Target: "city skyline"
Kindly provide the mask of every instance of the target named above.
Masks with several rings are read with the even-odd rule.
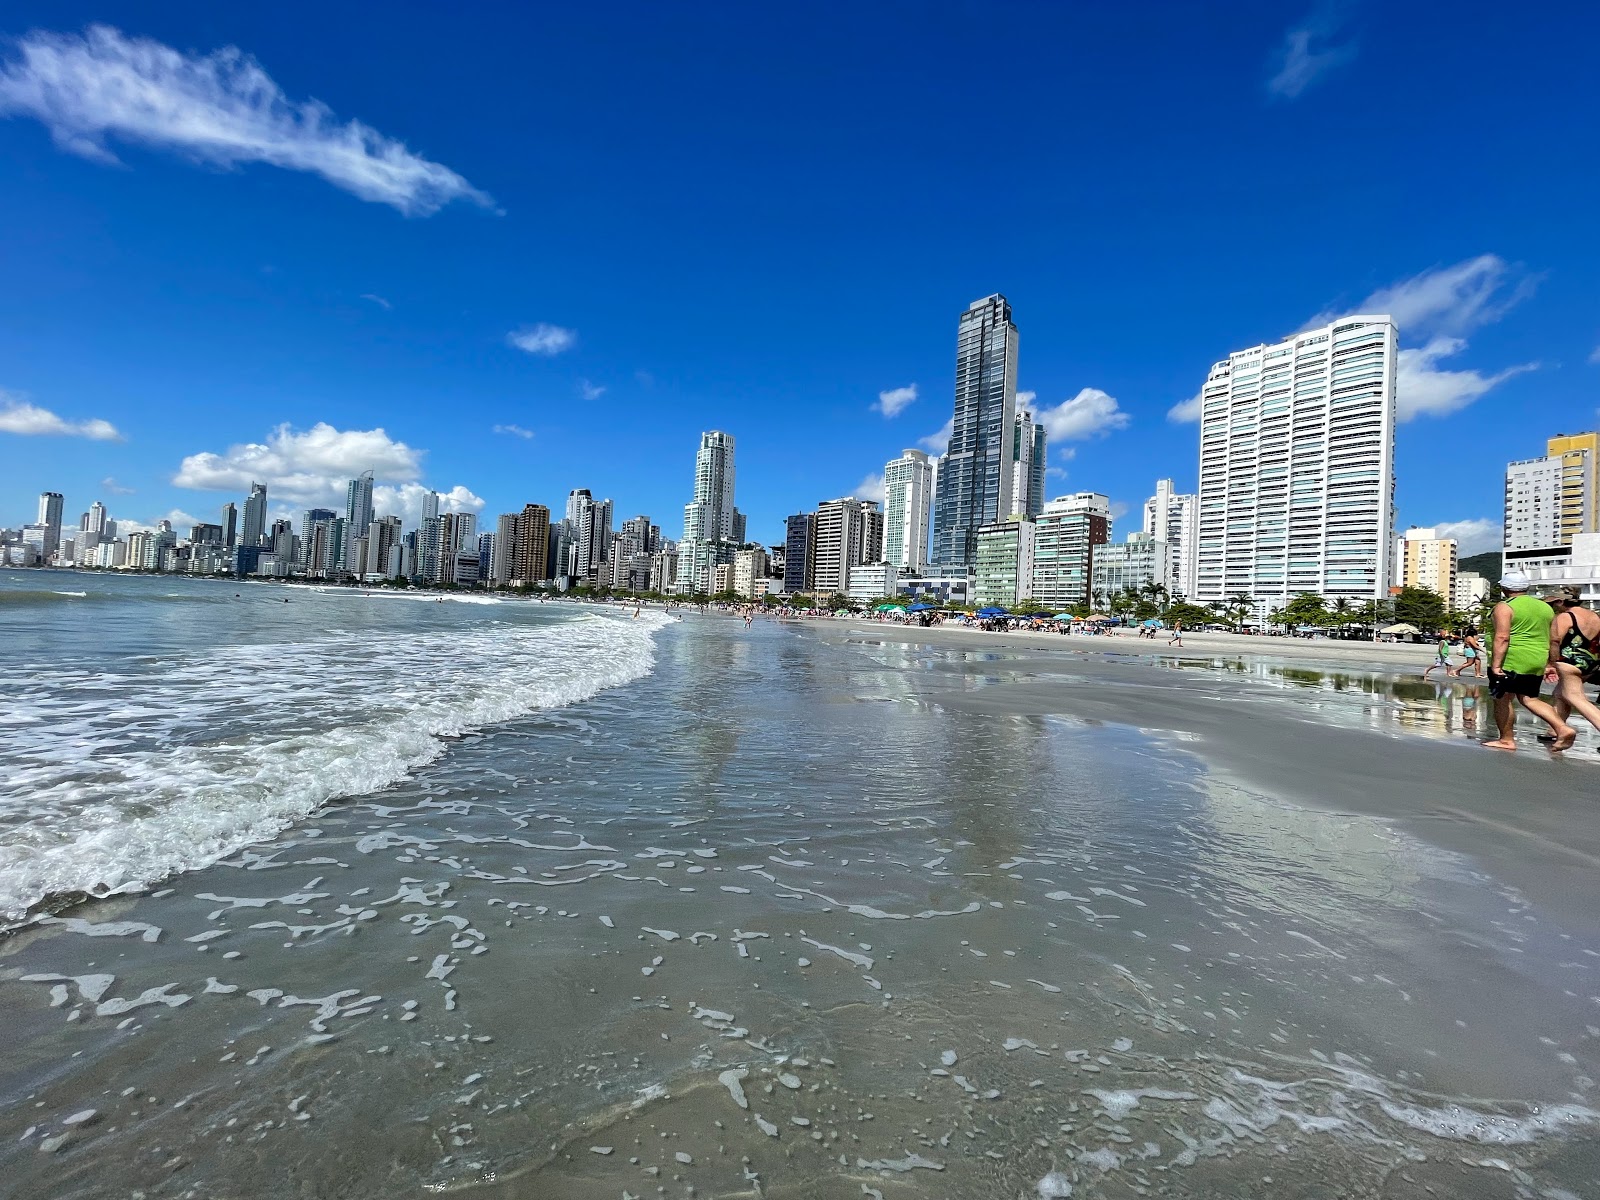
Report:
[[[1594,115],[1595,98],[1578,86],[1577,43],[1556,13],[1533,12],[1494,47],[1414,13],[1351,3],[1332,15],[1249,4],[1225,27],[1185,5],[1167,9],[1157,38],[1137,13],[1013,7],[978,64],[1003,81],[998,128],[967,103],[965,21],[948,13],[863,15],[849,47],[793,13],[642,14],[651,38],[602,37],[598,14],[546,32],[527,14],[460,14],[425,46],[437,66],[484,56],[472,95],[426,104],[358,51],[372,23],[353,10],[301,39],[261,14],[169,9],[136,26],[87,34],[88,7],[23,5],[9,9],[0,56],[0,135],[14,186],[0,190],[0,217],[33,235],[17,246],[0,312],[0,520],[22,522],[43,489],[102,498],[144,525],[174,513],[208,520],[254,478],[271,485],[276,521],[307,507],[344,508],[344,483],[370,466],[379,505],[413,520],[426,486],[481,518],[563,494],[573,453],[607,431],[584,482],[657,515],[682,505],[672,449],[710,426],[739,434],[751,535],[774,544],[797,498],[872,492],[883,464],[908,446],[945,451],[949,311],[999,289],[1026,319],[1017,397],[1049,434],[1048,496],[1095,487],[1125,516],[1146,498],[1152,457],[1185,493],[1197,487],[1187,407],[1216,358],[1347,311],[1391,311],[1400,330],[1396,522],[1454,528],[1465,545],[1494,541],[1500,462],[1484,429],[1594,410],[1600,319],[1592,301],[1597,252],[1585,235],[1592,182],[1563,150]],[[172,126],[140,124],[88,84],[117,70],[189,65],[145,80],[179,110],[239,134],[251,101],[195,82],[228,46],[252,57],[282,104],[290,153],[268,163],[242,139],[202,152]],[[327,106],[330,136],[363,121],[372,147],[336,161],[294,115],[313,97]],[[818,69],[802,78],[756,70],[745,46],[800,53]],[[742,105],[706,106],[676,87],[683,66]],[[1003,170],[977,174],[950,148],[983,137]],[[840,337],[845,296],[867,301],[870,337]],[[425,48],[403,20],[386,26],[383,49],[406,56]],[[1311,156],[1342,164],[1335,187],[1303,189]],[[903,77],[868,65],[890,51],[929,67]],[[41,89],[48,64],[83,84],[79,92]],[[541,70],[510,69],[509,47],[533,44]],[[1080,95],[1097,95],[1117,121],[1082,120]],[[557,148],[575,165],[553,189],[543,165]],[[1396,97],[1387,83],[1402,69],[1415,86]],[[686,279],[715,307],[683,301]],[[376,153],[388,150],[400,169],[382,176]],[[715,311],[715,352],[700,334]]]

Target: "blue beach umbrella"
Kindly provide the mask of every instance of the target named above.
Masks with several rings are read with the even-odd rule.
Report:
[[[1008,610],[1002,607],[990,606],[981,609],[977,611],[976,615],[984,618],[1008,615]]]
[[[905,611],[909,613],[928,611],[932,610],[934,606],[921,602],[910,605]]]

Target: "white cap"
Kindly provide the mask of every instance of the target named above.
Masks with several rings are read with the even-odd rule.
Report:
[[[1500,579],[1499,584],[1504,590],[1516,592],[1525,591],[1531,586],[1531,581],[1528,575],[1522,571],[1513,569],[1506,572]]]

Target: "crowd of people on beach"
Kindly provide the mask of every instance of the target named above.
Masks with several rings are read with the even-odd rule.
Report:
[[[1563,587],[1544,597],[1532,594],[1530,578],[1522,571],[1510,570],[1499,581],[1504,597],[1494,608],[1488,676],[1498,737],[1483,743],[1488,749],[1515,751],[1514,730],[1518,706],[1548,725],[1550,733],[1538,736],[1554,752],[1566,751],[1574,744],[1578,733],[1567,720],[1575,712],[1600,732],[1600,709],[1585,696],[1585,685],[1600,682],[1600,616],[1584,606],[1577,588]],[[1447,658],[1448,644],[1441,641],[1436,667]],[[1541,695],[1546,682],[1556,686],[1549,700]]]

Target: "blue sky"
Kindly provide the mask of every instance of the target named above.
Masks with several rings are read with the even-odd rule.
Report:
[[[936,433],[950,415],[956,317],[972,298],[1005,292],[1021,329],[1019,382],[1053,427],[1051,491],[1100,490],[1135,511],[1161,474],[1194,486],[1198,427],[1172,418],[1218,357],[1373,300],[1396,311],[1406,349],[1398,449],[1398,525],[1454,523],[1471,550],[1494,536],[1506,459],[1540,454],[1546,434],[1594,427],[1600,383],[1600,262],[1592,47],[1600,12],[1588,5],[1367,4],[874,4],[839,10],[742,4],[534,6],[9,4],[0,20],[0,525],[30,520],[39,490],[63,490],[72,518],[97,497],[126,519],[212,514],[254,477],[268,480],[275,508],[301,509],[369,465],[402,510],[428,485],[489,516],[533,500],[557,507],[579,485],[679,532],[698,432],[720,427],[738,438],[738,499],[757,538],[777,540],[782,516],[868,483],[886,459]]]

